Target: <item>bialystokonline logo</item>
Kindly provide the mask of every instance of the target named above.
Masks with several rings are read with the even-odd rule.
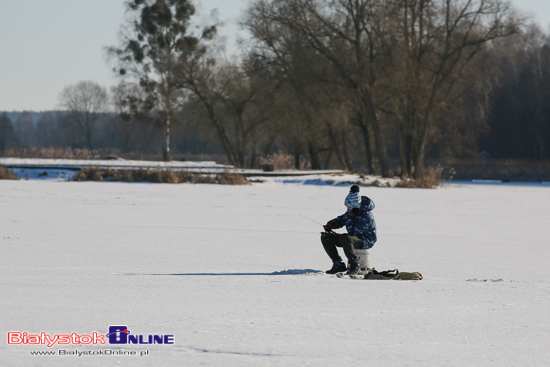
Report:
[[[113,345],[134,344],[140,345],[159,344],[174,344],[174,335],[166,334],[135,334],[131,333],[127,326],[119,325],[114,326],[109,326],[109,332],[106,334],[100,334],[95,331],[90,334],[79,334],[75,332],[68,334],[49,334],[43,331],[37,334],[27,332],[13,331],[7,333],[8,345],[43,345],[51,348],[57,345],[102,345],[109,344]]]

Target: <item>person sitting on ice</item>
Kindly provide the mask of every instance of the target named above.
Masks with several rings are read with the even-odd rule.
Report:
[[[331,220],[324,226],[325,232],[321,234],[321,241],[326,252],[333,262],[333,267],[325,273],[329,274],[334,274],[348,270],[347,274],[352,275],[356,275],[360,269],[358,258],[355,253],[355,249],[370,249],[377,241],[375,220],[372,211],[375,206],[373,201],[369,198],[365,196],[359,197],[359,187],[356,185],[352,185],[344,203],[347,208],[347,212]],[[350,265],[349,270],[338,253],[337,247],[342,247]],[[345,226],[348,234],[339,234],[332,231],[332,229],[337,229]]]

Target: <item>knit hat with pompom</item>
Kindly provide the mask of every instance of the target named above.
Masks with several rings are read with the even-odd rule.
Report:
[[[347,195],[344,203],[346,207],[359,208],[361,207],[361,201],[359,197],[359,188],[357,185],[353,185],[350,189],[350,191],[348,195]]]

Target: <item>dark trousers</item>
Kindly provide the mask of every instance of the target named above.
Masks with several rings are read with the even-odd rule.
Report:
[[[333,262],[338,262],[343,261],[338,252],[337,247],[343,248],[345,254],[351,265],[352,264],[357,263],[358,259],[355,253],[354,249],[361,249],[363,245],[363,241],[359,237],[352,235],[347,234],[327,233],[321,233],[321,241],[326,252]]]

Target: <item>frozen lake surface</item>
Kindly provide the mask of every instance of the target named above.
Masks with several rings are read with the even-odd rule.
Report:
[[[299,215],[324,223],[342,213],[348,186],[314,185],[268,181],[247,186],[145,184],[37,181],[0,181],[0,328],[4,336],[0,346],[0,365],[13,366],[84,365],[187,366],[542,366],[550,361],[550,222],[549,218],[550,188],[546,185],[452,185],[433,190],[362,187],[360,193],[374,199],[379,241],[371,251],[371,263],[378,270],[420,271],[424,281],[383,281],[340,279],[323,273],[332,266],[319,241],[321,227]],[[110,325],[124,325],[135,335],[174,335],[174,344],[130,345],[8,345],[7,332],[35,334],[108,334]],[[134,355],[77,355],[108,350]],[[35,351],[54,351],[57,355],[36,357]]]

